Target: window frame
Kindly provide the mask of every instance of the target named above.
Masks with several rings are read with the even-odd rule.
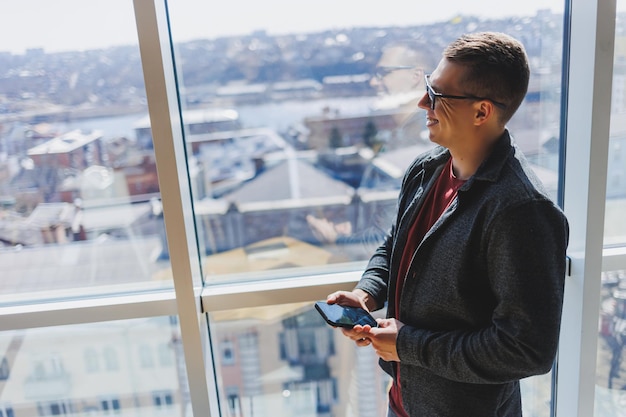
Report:
[[[616,2],[570,0],[566,2],[569,20],[564,35],[570,46],[566,54],[566,106],[562,109],[566,134],[565,168],[563,179],[564,209],[570,223],[570,241],[568,251],[570,262],[570,273],[566,279],[560,345],[568,348],[559,350],[557,362],[554,412],[556,416],[594,416],[598,326],[602,271],[626,269],[626,247],[605,248],[603,243],[610,127],[616,12]]]
[[[165,0],[134,0],[135,15],[158,169],[174,282],[174,288],[155,292],[57,301],[49,303],[0,307],[0,332],[48,326],[90,323],[114,320],[174,315],[178,316],[189,381],[191,404],[194,415],[220,416],[215,370],[210,347],[208,313],[227,309],[264,306],[290,301],[306,302],[324,298],[331,291],[351,289],[361,276],[359,270],[277,280],[203,286],[202,274],[195,235],[195,226],[187,167],[174,65]],[[566,279],[566,294],[561,335],[561,346],[555,371],[556,397],[553,414],[559,417],[585,417],[593,414],[596,379],[587,377],[596,373],[598,318],[602,272],[626,268],[626,246],[604,248],[603,243],[604,217],[606,194],[616,9],[616,2],[566,0],[565,14],[569,17],[564,35],[575,48],[568,49],[565,76],[566,98],[563,114],[567,149],[562,182],[563,206],[570,223],[570,274]]]

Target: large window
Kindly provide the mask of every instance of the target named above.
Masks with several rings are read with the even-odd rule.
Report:
[[[425,117],[415,104],[425,91],[423,74],[434,70],[444,46],[464,32],[485,30],[506,32],[525,43],[532,67],[529,94],[508,128],[553,197],[564,206],[572,227],[563,337],[557,365],[551,373],[522,381],[524,417],[618,417],[625,404],[626,372],[622,359],[626,257],[626,183],[624,17],[602,1],[516,1],[503,8],[500,1],[426,3],[321,0],[317,2],[166,0],[22,0],[0,14],[0,124],[0,416],[78,415],[259,416],[384,416],[388,382],[370,348],[358,349],[317,316],[311,304],[336,289],[351,289],[391,221],[403,171],[415,156],[433,146],[424,134]]]
[[[73,1],[52,2],[29,0],[20,3],[2,15],[2,37],[0,63],[0,261],[3,266],[0,295],[0,302],[13,304],[33,301],[171,287],[172,283],[166,271],[169,266],[154,151],[150,138],[141,133],[146,130],[147,105],[132,2],[120,0],[87,4]]]
[[[613,261],[620,252],[623,256],[623,248],[626,243],[626,222],[624,218],[626,207],[626,157],[624,150],[626,143],[626,111],[624,107],[626,74],[624,65],[626,61],[626,49],[624,51],[626,14],[618,12],[616,17],[615,40],[612,74],[612,91],[610,107],[610,133],[607,146],[606,199],[603,238],[606,255],[600,282],[600,312],[597,351],[595,416],[622,416],[626,407],[626,371],[623,353],[626,342],[626,264],[622,261]],[[621,0],[618,4],[618,11],[625,7]]]
[[[524,42],[533,68],[529,95],[509,127],[556,200],[558,179],[562,60],[563,6],[559,1],[529,7],[518,15],[510,12],[506,17],[472,12],[455,5],[443,17],[428,9],[397,19],[398,7],[372,8],[360,2],[280,5],[281,14],[273,13],[272,2],[257,4],[241,1],[213,10],[207,3],[206,21],[192,18],[198,11],[182,1],[168,5],[187,160],[204,278],[207,283],[253,279],[272,269],[271,277],[335,270],[345,264],[366,261],[391,224],[402,173],[415,156],[434,146],[425,135],[425,113],[416,106],[424,91],[424,75],[434,70],[446,45],[464,32],[486,30],[507,32]],[[247,20],[240,19],[219,31],[240,8],[254,8]],[[409,2],[399,2],[409,10],[416,7]]]
[[[25,416],[152,415],[165,404],[155,404],[152,392],[168,390],[170,401],[169,406],[181,408],[189,407],[188,401],[185,363],[180,346],[180,329],[173,317],[156,317],[150,318],[6,331],[0,333],[0,352],[6,359],[9,376],[3,382],[0,394],[0,404],[10,404],[15,417]],[[142,361],[146,346],[151,353],[164,344],[168,346],[167,354],[176,366],[160,364],[145,368]],[[105,366],[113,353],[120,367],[112,369]]]
[[[254,5],[250,22],[239,22],[226,35],[215,31],[214,26],[203,21],[192,40],[183,39],[196,23],[183,3],[171,3],[169,8],[180,104],[203,277],[206,288],[205,307],[211,310],[216,300],[210,297],[215,285],[242,281],[263,280],[360,270],[392,222],[402,174],[414,157],[434,146],[425,136],[425,113],[416,106],[424,91],[424,74],[434,71],[444,46],[469,29],[507,32],[525,42],[533,68],[529,96],[508,126],[556,201],[559,163],[563,12],[560,2],[528,8],[523,14],[497,18],[453,9],[444,20],[426,10],[406,17],[403,23],[375,14],[373,19],[362,3],[349,5],[355,11],[337,15],[332,4],[298,4],[297,10],[283,10],[279,18],[268,4]],[[300,356],[284,365],[295,374],[282,381],[282,385],[310,389],[310,385],[338,381],[337,403],[317,404],[319,416],[332,411],[344,416],[353,388],[346,391],[347,367],[321,372],[334,362],[330,350],[319,356],[320,336],[310,331],[283,330],[293,344],[297,336]],[[278,370],[261,370],[260,364],[268,366],[278,359],[277,337],[260,343],[259,336],[281,330],[249,330],[251,363],[245,377],[262,380]],[[551,379],[549,375],[523,381],[527,415],[549,416],[551,400]],[[248,401],[263,405],[263,398],[271,398],[272,387],[258,383],[244,389],[245,380],[239,384],[239,400],[252,408],[241,415],[257,414]],[[373,389],[379,384],[373,379],[370,386],[360,386],[361,391],[384,403],[386,390]],[[211,10],[209,22],[229,20],[230,7]],[[230,376],[218,373],[218,385],[234,386]],[[301,321],[312,313],[310,308],[293,314]],[[217,326],[212,327],[217,339],[228,336]],[[281,415],[295,415],[299,406],[283,410]],[[317,376],[306,375],[318,366]],[[336,23],[325,23],[331,13]],[[276,303],[290,300],[276,296]],[[220,388],[220,397],[229,395]]]

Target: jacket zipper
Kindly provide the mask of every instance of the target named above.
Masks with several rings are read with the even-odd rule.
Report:
[[[405,295],[404,287],[410,276],[413,268],[413,264],[418,252],[426,240],[428,239],[443,225],[456,209],[458,205],[458,194],[447,208],[433,225],[426,233],[413,253],[407,269],[406,275],[402,281],[402,285],[400,295],[400,299],[397,304],[399,310],[401,305],[402,299]],[[397,319],[400,320],[400,310],[396,312]],[[408,241],[408,234],[407,239]]]

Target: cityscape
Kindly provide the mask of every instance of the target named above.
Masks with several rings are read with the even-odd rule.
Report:
[[[526,100],[508,127],[553,199],[558,201],[563,16],[546,10],[532,16],[490,20],[461,15],[449,21],[418,26],[358,28],[276,36],[259,31],[243,36],[198,40],[174,44],[197,237],[207,285],[299,269],[331,270],[344,264],[366,261],[390,225],[404,170],[418,154],[434,146],[425,136],[424,115],[415,105],[424,92],[423,76],[436,67],[442,48],[464,32],[487,29],[509,33],[524,42],[531,64],[531,83]],[[154,148],[139,49],[135,45],[87,51],[52,53],[37,48],[20,55],[0,51],[0,263],[2,267],[0,306],[132,289],[156,290],[173,286]],[[69,326],[73,343],[67,343],[47,328],[0,334],[0,417],[63,415],[190,416],[186,376],[177,318],[173,316]],[[372,349],[357,349],[323,321],[310,306],[285,302],[284,307],[255,311],[233,308],[234,314],[211,313],[212,350],[223,416],[379,417],[385,412],[387,379],[378,368]],[[599,358],[598,386],[626,388],[626,371],[619,362],[624,341],[619,330],[626,320],[626,273],[604,276]],[[626,153],[615,151],[609,165],[607,195],[615,205],[616,222],[626,199]],[[612,113],[626,114],[626,38],[617,41]],[[539,391],[525,404],[527,416],[542,417],[550,413],[549,376],[533,381]],[[611,148],[625,149],[626,117],[615,117],[611,134]]]

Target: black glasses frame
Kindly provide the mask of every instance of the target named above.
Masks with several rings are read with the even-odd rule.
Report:
[[[505,110],[506,105],[502,103],[486,97],[470,96],[449,95],[435,92],[432,88],[430,81],[430,74],[426,74],[425,77],[426,92],[427,92],[429,98],[430,106],[431,110],[435,110],[435,102],[437,98],[444,99],[459,99],[476,100],[478,101],[483,100],[487,100],[491,102],[498,107]]]

